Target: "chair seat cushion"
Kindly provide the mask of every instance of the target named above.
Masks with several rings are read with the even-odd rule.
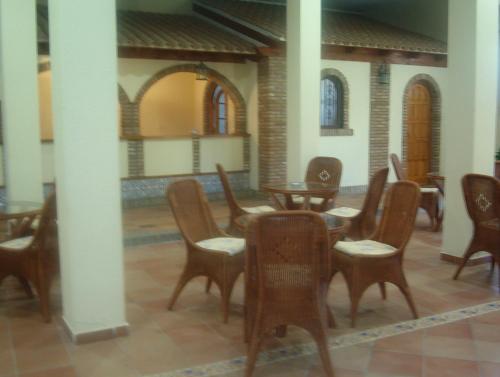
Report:
[[[274,208],[270,206],[264,205],[265,206],[246,207],[242,207],[242,209],[248,213],[253,214],[259,214],[263,213],[272,212],[276,210]]]
[[[29,246],[33,239],[33,236],[25,236],[27,237],[18,238],[6,241],[2,243],[0,243],[0,248],[16,250],[21,250]]]
[[[421,194],[422,193],[438,193],[439,191],[439,189],[435,187],[420,187]]]
[[[217,251],[224,252],[230,255],[235,255],[244,251],[245,247],[245,239],[241,238],[225,237],[219,237],[196,242],[196,245],[202,248]]]
[[[389,245],[379,242],[371,240],[361,240],[352,242],[338,241],[334,246],[337,251],[347,254],[352,255],[380,256],[387,255],[392,253],[397,249]]]
[[[338,217],[351,218],[357,216],[361,211],[357,209],[346,207],[338,207],[340,208],[335,208],[325,212],[327,214],[332,215]]]
[[[324,198],[318,197],[310,197],[309,203],[312,204],[319,205],[323,203]],[[304,196],[298,195],[294,195],[293,194],[292,199],[295,204],[303,204],[304,202]]]

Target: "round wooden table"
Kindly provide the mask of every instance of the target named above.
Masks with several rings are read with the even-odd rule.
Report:
[[[323,213],[319,214],[325,221],[327,227],[330,240],[330,248],[342,237],[346,234],[349,229],[350,221],[347,219]],[[242,232],[243,233],[249,224],[251,220],[260,215],[261,214],[245,214],[235,219],[235,223]]]
[[[23,236],[26,231],[28,231],[36,217],[40,215],[44,203],[42,203],[27,201],[9,201],[9,202],[0,204],[0,221],[6,223],[7,227],[5,231],[6,238],[15,238]]]
[[[275,203],[279,208],[284,210],[288,209],[287,206],[283,205],[277,196],[277,194],[284,195],[287,202],[292,202],[292,195],[299,195],[304,197],[303,209],[310,210],[310,200],[313,196],[327,199],[333,197],[339,190],[339,186],[314,182],[289,182],[287,183],[271,184],[263,185],[263,190],[269,193]]]

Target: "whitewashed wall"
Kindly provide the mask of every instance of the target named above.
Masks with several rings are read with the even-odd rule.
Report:
[[[155,176],[181,174],[188,174],[192,172],[193,161],[192,156],[192,142],[191,138],[179,138],[175,139],[144,140],[144,172],[146,176]]]
[[[325,156],[330,156],[338,158],[342,161],[343,167],[343,172],[341,182],[341,186],[351,186],[366,185],[368,179],[369,159],[369,125],[370,93],[369,89],[370,81],[370,63],[356,62],[322,60],[322,69],[330,68],[334,68],[340,71],[346,78],[349,88],[349,126],[353,131],[353,136],[320,136],[319,149],[320,155]],[[316,131],[318,135],[320,131],[318,126]]]
[[[243,170],[243,137],[210,137],[200,139],[200,169],[202,173],[216,171],[215,165],[220,162],[226,171],[237,170]]]
[[[390,120],[389,153],[395,153],[401,156],[402,152],[403,103],[404,91],[407,84],[415,75],[422,74],[428,74],[435,80],[439,87],[441,93],[442,109],[446,101],[447,73],[447,69],[443,68],[403,65],[391,65],[390,110]],[[441,167],[444,166],[443,155],[443,129],[441,132]],[[394,181],[395,177],[391,167],[391,172],[389,177],[389,181]],[[443,118],[440,123],[443,125]]]

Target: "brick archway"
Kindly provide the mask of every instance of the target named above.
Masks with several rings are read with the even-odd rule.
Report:
[[[411,78],[408,82],[404,90],[403,105],[402,142],[402,162],[406,167],[407,153],[408,148],[407,143],[407,115],[407,105],[409,97],[410,88],[416,83],[423,85],[428,89],[431,96],[431,133],[432,137],[431,146],[431,171],[439,171],[440,167],[440,150],[441,128],[441,92],[437,83],[433,77],[427,74],[418,74]]]
[[[215,70],[207,67],[206,75],[209,81],[214,82],[222,87],[234,103],[235,111],[235,132],[241,134],[246,133],[247,129],[246,118],[247,120],[246,105],[244,98],[234,84],[230,82],[227,78]],[[175,73],[186,72],[197,73],[197,64],[182,64],[163,69],[152,76],[149,80],[145,82],[136,95],[134,102],[139,106],[146,92],[157,82],[167,76]]]

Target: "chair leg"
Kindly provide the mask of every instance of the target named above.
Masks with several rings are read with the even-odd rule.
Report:
[[[385,282],[380,282],[378,283],[381,293],[381,297],[382,295],[383,300],[386,300],[387,296],[386,291],[386,287]]]
[[[170,312],[172,310],[175,303],[178,298],[178,297],[185,286],[194,276],[192,274],[188,273],[188,269],[186,268],[183,272],[174,290],[167,306],[167,308]]]
[[[23,288],[26,294],[29,298],[33,298],[34,296],[33,292],[29,283],[27,279],[21,276],[17,276],[17,278],[19,282]]]
[[[226,278],[221,288],[222,304],[221,302],[223,314],[223,323],[227,323],[229,314],[230,299],[234,286],[239,274],[238,275],[231,277],[231,279]]]
[[[363,293],[354,283],[353,286],[350,291],[351,309],[350,308],[351,322],[351,327],[355,328],[357,318],[357,314],[359,302]]]
[[[408,304],[415,320],[419,317],[418,316],[417,310],[410,291],[409,287],[405,278],[403,274],[402,277],[401,281],[396,284],[404,296]]]
[[[316,341],[320,357],[325,371],[325,375],[329,377],[334,377],[334,373],[332,364],[328,348],[326,333],[325,329],[321,325],[319,331],[315,331],[314,337]]]
[[[458,277],[464,267],[472,255],[480,250],[473,240],[464,254],[463,258],[461,263],[457,269],[453,277],[453,280],[457,280]]]
[[[210,292],[210,290],[212,283],[212,279],[209,277],[208,276],[206,283],[205,292],[208,293]]]
[[[35,281],[35,287],[37,291],[39,297],[41,314],[44,321],[48,323],[51,322],[50,303],[50,283],[47,277],[43,275],[39,274],[38,278],[36,283]]]
[[[246,366],[245,377],[251,377],[255,368],[255,365],[257,358],[261,342],[261,337],[257,335],[256,331],[254,331],[254,334],[252,334],[248,350],[247,361]]]

